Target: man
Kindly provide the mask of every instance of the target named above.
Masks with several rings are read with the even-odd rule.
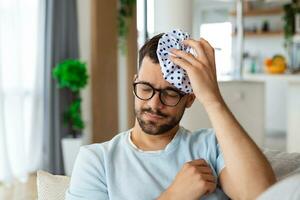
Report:
[[[157,47],[162,36],[161,34],[154,37],[143,46],[139,52],[139,71],[133,82],[133,91],[135,95],[135,109],[136,119],[134,127],[130,130],[119,134],[110,141],[104,143],[85,146],[81,148],[74,167],[70,186],[66,194],[66,200],[80,200],[85,199],[98,200],[106,199],[143,200],[154,199],[165,200],[228,199],[254,199],[275,182],[275,177],[270,165],[260,150],[243,129],[227,107],[219,91],[216,74],[214,50],[206,40],[202,39],[198,41],[187,39],[183,41],[183,45],[191,47],[195,51],[195,55],[176,49],[170,49],[169,59],[175,64],[184,69],[189,78],[194,93],[184,93],[164,79],[157,55]],[[201,129],[192,133],[178,125],[186,108],[189,108],[195,100],[200,101],[204,107],[210,119],[214,129]]]

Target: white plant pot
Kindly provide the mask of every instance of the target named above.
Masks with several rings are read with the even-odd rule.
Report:
[[[62,142],[62,148],[64,167],[65,173],[67,176],[71,176],[72,170],[78,153],[81,145],[82,145],[82,137],[78,138],[63,138],[61,142]]]

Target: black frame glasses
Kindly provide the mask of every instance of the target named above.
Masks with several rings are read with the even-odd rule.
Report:
[[[175,88],[170,87],[163,89],[158,89],[153,87],[150,83],[141,81],[142,82],[134,82],[133,85],[133,89],[135,96],[141,100],[148,101],[146,100],[150,100],[155,94],[157,90],[159,92],[159,96],[160,100],[163,105],[173,107],[177,105],[180,101],[186,94],[180,91],[175,89]],[[152,94],[148,97],[150,98],[144,98],[139,96],[137,91],[137,87],[140,83],[141,84],[148,86],[152,89]],[[166,103],[164,98],[162,94],[168,94],[168,91],[176,92],[179,96],[179,98],[177,102],[173,104],[170,104]]]

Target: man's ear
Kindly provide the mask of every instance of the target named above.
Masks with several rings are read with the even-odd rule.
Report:
[[[188,94],[186,103],[185,107],[188,108],[190,108],[192,105],[195,99],[195,96],[193,92],[192,94]]]

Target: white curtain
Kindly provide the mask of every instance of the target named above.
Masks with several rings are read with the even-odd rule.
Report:
[[[17,178],[22,181],[26,181],[29,173],[41,167],[43,124],[43,62],[43,23],[44,19],[43,14],[42,1],[36,0],[0,0],[0,182],[4,182],[8,183]]]

